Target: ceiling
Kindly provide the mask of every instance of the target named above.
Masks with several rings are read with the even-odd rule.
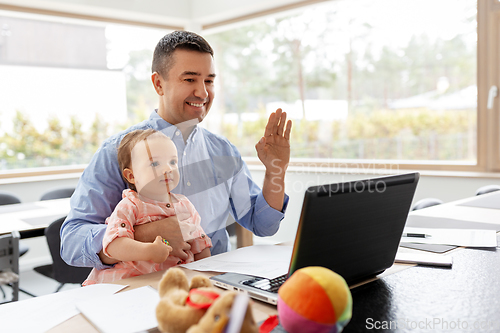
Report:
[[[292,10],[328,0],[254,0],[250,1],[244,0],[0,0],[0,10],[13,10],[23,12],[53,15],[76,18],[132,24],[137,24],[169,29],[186,29],[198,32],[274,13]]]

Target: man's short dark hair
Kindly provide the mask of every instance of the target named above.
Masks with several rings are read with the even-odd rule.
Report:
[[[166,76],[173,65],[173,54],[176,49],[180,49],[196,51],[204,53],[209,53],[213,58],[213,50],[207,41],[199,35],[195,33],[187,31],[175,31],[164,36],[158,43],[154,51],[152,66],[152,72],[158,72],[164,79],[168,78]]]

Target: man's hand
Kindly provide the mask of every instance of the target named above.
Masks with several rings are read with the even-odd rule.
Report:
[[[159,235],[168,241],[173,250],[170,254],[179,258],[182,260],[186,260],[188,256],[185,252],[186,250],[190,250],[191,246],[184,240],[178,220],[176,216],[172,216],[165,219],[150,223],[134,226],[135,232],[135,239],[144,242],[154,242],[157,236]]]
[[[259,158],[266,168],[263,187],[262,188],[263,195],[269,206],[279,211],[283,209],[285,179],[286,170],[290,159],[290,136],[292,124],[290,120],[286,122],[286,114],[280,108],[276,112],[271,114],[265,129],[264,135],[255,147]]]
[[[286,122],[286,113],[279,109],[277,111],[272,113],[269,118],[268,122],[266,126],[264,135],[255,147],[259,158],[266,168],[266,171],[270,171],[271,174],[284,174],[288,165],[290,157],[290,143],[289,143],[292,124],[290,120]]]

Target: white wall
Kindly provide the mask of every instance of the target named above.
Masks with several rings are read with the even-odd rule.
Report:
[[[286,215],[277,234],[271,237],[262,238],[254,237],[254,243],[275,243],[293,240],[294,238],[300,215],[304,193],[308,186],[363,179],[384,176],[381,174],[348,174],[336,172],[315,172],[294,171],[288,170],[285,184],[286,192],[290,197]],[[426,198],[437,198],[446,202],[452,201],[475,195],[476,190],[481,186],[493,184],[500,184],[500,180],[495,174],[488,178],[476,178],[441,176],[421,176],[412,205],[419,200]],[[264,174],[263,170],[251,171],[258,184],[262,184]],[[398,173],[404,173],[404,170],[399,170]]]
[[[382,175],[372,174],[349,174],[332,171],[308,172],[290,169],[287,174],[286,183],[286,191],[290,198],[286,216],[282,222],[280,229],[275,236],[263,238],[254,237],[254,243],[275,243],[293,240],[295,235],[302,205],[303,195],[308,186],[377,177]],[[459,176],[455,177],[444,175],[433,176],[425,175],[421,176],[414,200],[415,202],[421,199],[431,197],[438,198],[446,202],[456,200],[474,195],[476,190],[481,186],[493,184],[500,184],[500,175],[493,174],[488,177],[476,178]],[[20,197],[23,202],[37,201],[42,193],[53,187],[76,186],[78,179],[76,175],[71,178],[54,180],[44,180],[40,178],[36,181],[6,184],[0,182],[0,190],[11,191]],[[21,269],[29,269],[38,265],[50,263],[50,255],[43,237],[23,240],[30,246],[30,251],[20,259]],[[262,184],[264,175],[263,169],[259,167],[252,167],[252,173],[257,184]]]

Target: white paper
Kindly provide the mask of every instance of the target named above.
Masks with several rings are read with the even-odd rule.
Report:
[[[495,209],[500,209],[500,191],[496,191],[496,192],[486,194],[475,197],[474,198],[463,203],[459,204],[459,206],[465,206],[482,208]]]
[[[414,264],[419,264],[431,266],[448,267],[452,267],[452,257],[448,256],[435,254],[417,253],[404,253],[398,251],[397,255],[396,253],[395,263]]]
[[[466,216],[452,218],[439,216],[417,215],[412,213],[409,214],[406,224],[407,227],[433,228],[468,229],[472,229],[476,230],[480,229],[485,230],[491,230],[500,231],[500,216],[496,219],[486,219],[479,216],[475,219],[471,219]],[[476,207],[471,209],[477,211]],[[456,205],[455,208],[459,208]]]
[[[131,333],[147,331],[157,327],[156,312],[156,308],[160,299],[157,291],[149,286],[139,288],[104,297],[97,298],[83,302],[79,302],[75,305],[87,319],[102,333]]]
[[[232,251],[210,257],[187,264],[181,265],[186,268],[193,270],[202,271],[230,272],[258,276],[272,279],[284,274],[288,273],[289,266],[292,252],[292,246],[260,245],[245,247]]]
[[[428,235],[424,238],[416,237],[402,237],[401,242],[409,243],[432,244],[450,245],[470,247],[497,247],[497,236],[495,230],[485,230],[463,229],[451,229],[429,228],[422,228],[406,227],[403,233],[414,233]]]
[[[77,302],[113,294],[127,286],[112,284],[97,284],[84,287],[37,297],[21,301],[4,304],[0,306],[0,326],[2,332],[30,333],[45,332],[76,315],[80,313],[75,306]]]

